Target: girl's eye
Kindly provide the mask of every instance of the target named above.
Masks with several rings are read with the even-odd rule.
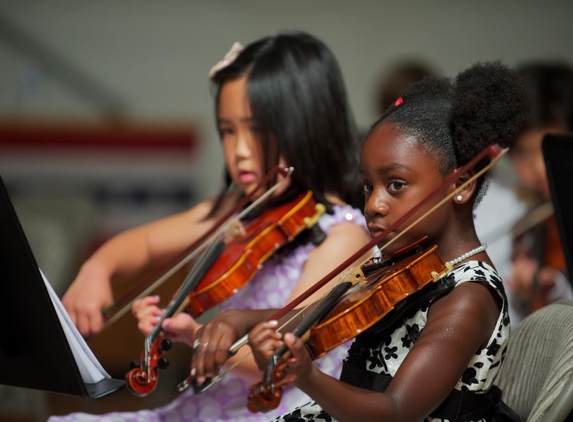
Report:
[[[222,137],[226,136],[227,135],[231,135],[233,132],[234,131],[230,128],[219,128],[219,132]]]
[[[364,182],[362,183],[363,187],[363,191],[366,193],[371,192],[373,189],[372,183]]]
[[[393,191],[394,192],[402,190],[406,185],[407,184],[401,181],[393,181],[389,183],[388,188],[389,191]]]

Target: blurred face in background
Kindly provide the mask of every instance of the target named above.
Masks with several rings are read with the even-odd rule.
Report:
[[[551,133],[563,133],[567,131],[565,127],[557,126],[548,126],[539,128],[531,128],[526,130],[520,134],[510,152],[510,157],[518,177],[525,187],[529,190],[540,196],[545,200],[550,200],[550,193],[546,170],[542,150],[542,142],[545,135]]]
[[[219,99],[217,118],[217,123],[223,146],[224,155],[228,171],[234,183],[245,193],[249,193],[263,177],[261,153],[259,134],[251,112],[250,103],[246,92],[247,75],[237,79],[228,81],[222,86]]]

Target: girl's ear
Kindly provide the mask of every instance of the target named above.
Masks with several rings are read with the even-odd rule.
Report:
[[[464,204],[471,200],[475,192],[477,186],[476,184],[476,180],[467,183],[470,178],[474,175],[474,171],[470,170],[459,177],[452,187],[452,191],[456,192],[453,199],[456,204]]]

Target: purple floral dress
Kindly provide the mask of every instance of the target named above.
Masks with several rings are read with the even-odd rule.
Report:
[[[114,422],[169,422],[192,421],[210,422],[219,421],[244,421],[248,422],[267,421],[309,401],[309,397],[292,385],[284,389],[280,406],[272,412],[252,414],[247,410],[246,405],[250,384],[229,372],[221,381],[202,394],[195,397],[190,387],[168,405],[156,409],[98,415],[75,413],[65,416],[51,416],[48,422],[78,422],[91,421]],[[220,306],[221,311],[229,309],[259,309],[280,308],[285,306],[301,275],[304,265],[315,245],[310,243],[298,247],[288,253],[276,254],[269,259],[259,273],[243,288]],[[327,236],[332,227],[341,223],[351,221],[366,229],[365,220],[360,211],[349,206],[334,206],[332,214],[323,214],[317,223]],[[339,347],[316,361],[317,366],[324,372],[336,378],[340,375],[342,360],[346,354],[349,344]]]

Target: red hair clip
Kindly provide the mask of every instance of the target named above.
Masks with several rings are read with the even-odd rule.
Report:
[[[403,103],[403,99],[404,98],[400,97],[395,101],[394,106],[396,107],[402,104]]]

